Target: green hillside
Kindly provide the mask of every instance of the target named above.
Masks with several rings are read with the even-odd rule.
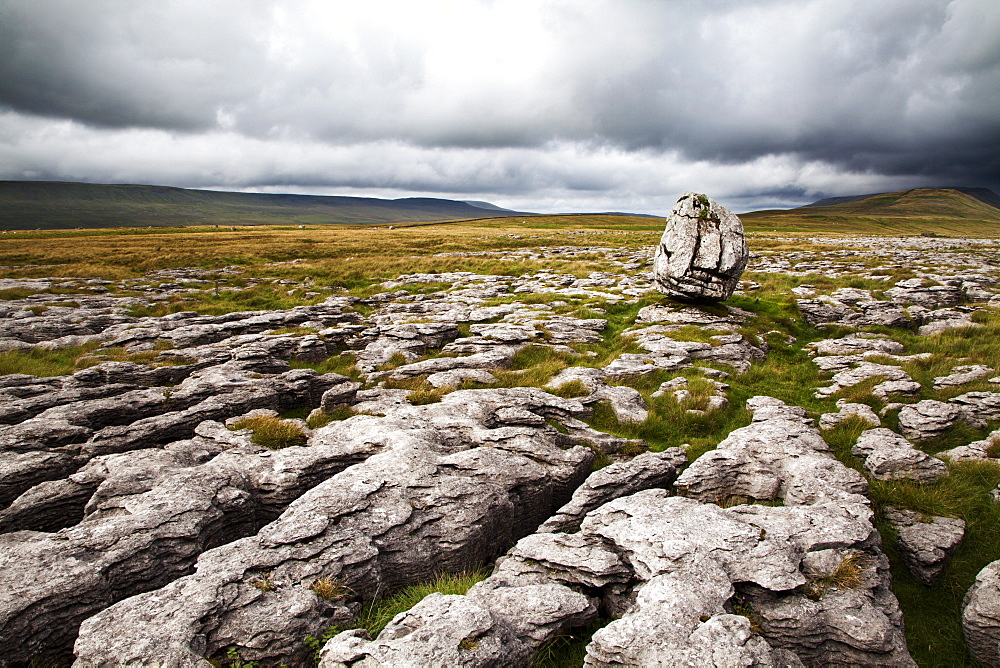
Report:
[[[12,230],[204,225],[369,224],[386,224],[472,218],[519,214],[493,208],[482,208],[454,200],[428,198],[384,199],[349,197],[221,192],[146,185],[108,185],[60,182],[0,181],[0,228]]]
[[[935,234],[951,236],[1000,236],[1000,208],[990,205],[971,195],[952,189],[929,189],[925,188],[875,195],[856,201],[826,206],[810,206],[787,210],[772,210],[747,213],[740,216],[747,229],[756,231],[823,232],[878,234]]]

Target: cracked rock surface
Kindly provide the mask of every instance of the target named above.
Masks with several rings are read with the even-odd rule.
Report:
[[[735,300],[707,306],[731,279],[712,272],[740,260],[714,228],[726,217],[690,197],[685,214],[700,239],[671,258],[647,248],[579,245],[589,231],[566,231],[567,245],[533,246],[525,235],[507,234],[495,250],[437,254],[522,264],[516,277],[457,272],[407,274],[382,283],[380,293],[358,299],[318,280],[251,278],[244,268],[162,270],[137,279],[0,279],[0,288],[50,291],[0,302],[0,351],[36,352],[83,346],[78,368],[57,377],[0,375],[0,665],[51,659],[64,665],[194,665],[257,661],[260,665],[307,664],[304,636],[322,637],[333,623],[345,630],[323,648],[323,665],[530,665],[537,651],[559,636],[587,636],[587,665],[912,665],[864,480],[907,478],[934,494],[945,464],[922,451],[971,430],[978,434],[940,457],[997,461],[1000,375],[993,361],[903,350],[913,335],[971,338],[1000,305],[994,239],[777,238],[745,261],[755,273],[783,275],[773,282],[756,275],[733,285]],[[913,514],[902,500],[888,512],[905,565],[926,583],[940,577],[962,534],[957,519]],[[362,604],[436,574],[482,566],[493,573],[462,596],[431,595],[372,638],[354,627]],[[304,295],[311,304],[290,309],[203,315],[190,310],[153,318],[133,314],[183,301],[217,279]],[[825,385],[807,410],[767,397],[745,398],[769,352],[809,354]],[[968,643],[981,658],[998,636],[989,578],[971,590],[965,607]],[[864,475],[838,462],[816,426],[842,437],[859,418],[873,428],[855,445]],[[296,445],[270,451],[239,421],[254,415],[298,433]],[[778,318],[764,308],[773,293],[794,296],[807,324],[836,326],[830,337],[803,346],[795,337],[819,337],[790,308]],[[687,255],[689,268],[672,300],[654,292],[662,283],[651,270]],[[595,430],[586,421],[645,439],[629,439]],[[574,263],[574,273],[540,264],[552,259]],[[983,537],[975,518],[969,520],[970,544]],[[602,271],[580,270],[597,257]],[[688,440],[694,445],[648,452]]]
[[[129,662],[191,662],[202,656],[224,657],[228,648],[238,645],[245,660],[306,659],[301,637],[321,634],[330,617],[350,618],[350,612],[317,596],[309,587],[319,578],[332,578],[363,598],[429,578],[436,572],[458,572],[491,561],[503,546],[532,531],[566,501],[587,474],[594,453],[546,423],[546,419],[567,420],[585,413],[583,405],[532,388],[505,390],[469,390],[448,394],[440,403],[423,406],[400,405],[381,416],[359,415],[314,431],[311,449],[366,450],[372,455],[313,487],[258,533],[202,553],[195,572],[150,593],[129,598],[86,620],[74,649],[80,662],[96,661],[107,651]]]
[[[859,476],[832,458],[815,428],[809,427],[802,411],[762,396],[751,401],[755,423],[732,435],[729,450],[743,452],[759,466],[747,475],[760,476],[768,469],[777,484],[756,498],[783,499],[787,506],[738,505],[727,508],[693,498],[672,496],[666,489],[648,489],[612,500],[587,512],[577,531],[570,533],[536,533],[521,539],[498,564],[492,575],[461,596],[433,596],[393,622],[374,640],[359,630],[345,631],[325,644],[321,665],[327,668],[427,661],[439,647],[468,659],[462,665],[499,665],[505,661],[519,662],[568,626],[592,621],[601,607],[616,619],[595,633],[587,648],[586,665],[700,665],[737,666],[842,663],[913,665],[903,642],[901,613],[889,587],[888,567]],[[681,490],[717,497],[736,493],[754,485],[740,484],[730,466],[701,457],[677,480]],[[852,587],[816,585],[845,558],[862,564],[862,584]],[[779,464],[790,453],[813,457],[804,467],[813,476],[824,470],[826,480],[819,490],[805,495],[795,479],[804,470]],[[521,606],[536,600],[542,590],[549,598],[526,614]],[[709,469],[728,469],[724,475],[708,475]],[[503,646],[514,658],[490,648]],[[456,654],[464,645],[470,654]]]
[[[1000,656],[996,650],[1000,641],[1000,560],[991,563],[982,569],[964,598],[962,612],[963,629],[968,649],[971,655],[986,665],[995,666],[1000,665]]]
[[[927,516],[908,510],[888,506],[885,510],[885,516],[898,535],[901,557],[911,573],[926,585],[931,585],[940,577],[951,556],[960,546],[965,534],[965,522],[958,518]]]
[[[685,301],[721,301],[730,297],[736,288],[748,260],[749,255],[742,224],[737,216],[706,196],[688,192],[680,197],[669,215],[654,258],[654,279],[659,289],[669,295]]]

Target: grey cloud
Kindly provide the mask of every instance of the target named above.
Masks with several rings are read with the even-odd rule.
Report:
[[[719,184],[733,180],[709,174],[728,172],[753,182],[753,164],[784,165],[762,173],[785,182],[742,185],[744,197],[803,198],[865,183],[1000,185],[1000,124],[996,94],[1000,87],[1000,9],[994,0],[793,0],[656,2],[652,0],[424,3],[371,0],[365,3],[246,1],[11,0],[0,5],[0,103],[21,118],[70,119],[73,132],[104,127],[117,152],[130,128],[174,133],[176,145],[198,154],[187,164],[146,170],[193,182],[265,187],[287,185],[523,194],[550,191],[587,195],[614,188],[627,199],[641,167],[666,179],[656,166],[663,163]],[[32,158],[9,169],[86,178],[121,173],[112,167],[68,170],[72,160],[38,144]],[[267,171],[279,154],[313,145],[301,163]],[[356,165],[328,166],[329,155],[354,156]],[[245,169],[224,157],[239,143]],[[614,154],[602,173],[597,159]],[[811,163],[829,165],[819,178]],[[18,156],[31,153],[19,139]],[[100,142],[92,132],[83,143]]]
[[[263,30],[267,16],[251,11],[264,6],[256,2],[132,2],[117,0],[41,0],[37,2],[8,2],[0,6],[0,103],[24,112],[72,119],[101,127],[156,127],[189,131],[215,126],[218,108],[241,104],[256,91],[252,73],[261,71]]]

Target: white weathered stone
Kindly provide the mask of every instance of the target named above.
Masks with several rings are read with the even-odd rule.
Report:
[[[1000,606],[1000,559],[989,564],[980,571],[974,583],[965,596],[962,609],[962,619],[964,635],[969,653],[979,661],[990,666],[1000,666]]]
[[[933,483],[949,473],[947,465],[942,461],[915,448],[909,441],[889,429],[880,427],[862,432],[852,449],[852,453],[864,459],[864,467],[875,478],[881,480],[908,479],[923,483]]]
[[[959,518],[928,516],[909,510],[887,506],[884,511],[886,518],[898,535],[900,555],[904,563],[913,575],[926,585],[932,585],[941,575],[952,555],[958,548],[964,537],[966,523]]]
[[[679,198],[670,214],[654,258],[654,279],[658,288],[666,294],[685,301],[721,301],[729,298],[737,286],[748,259],[748,251],[742,224],[737,216],[707,197],[693,193],[686,193]]]

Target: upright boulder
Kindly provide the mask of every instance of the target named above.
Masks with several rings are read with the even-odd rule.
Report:
[[[680,197],[666,221],[666,226],[654,258],[654,280],[659,290],[672,297],[688,302],[718,302],[729,298],[735,290],[748,261],[748,250],[741,221],[737,216],[704,195],[688,192]]]

